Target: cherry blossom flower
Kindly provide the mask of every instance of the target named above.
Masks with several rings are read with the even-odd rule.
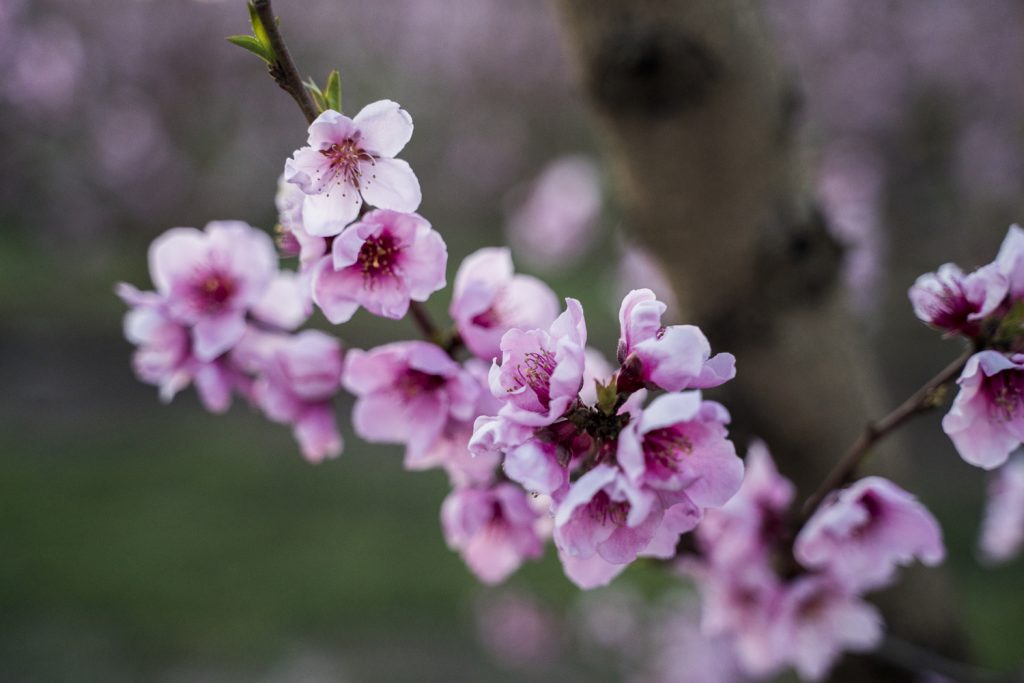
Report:
[[[473,418],[480,390],[478,383],[437,345],[420,341],[393,342],[367,351],[352,349],[346,355],[342,383],[357,399],[352,415],[352,423],[357,434],[369,442],[406,443],[406,462],[415,462],[441,438],[450,418],[467,421]]]
[[[636,374],[641,382],[651,384],[669,391],[678,391],[690,388],[709,388],[721,385],[735,376],[735,359],[731,354],[721,353],[711,357],[710,344],[699,328],[689,325],[662,326],[661,318],[666,309],[665,304],[659,301],[651,290],[641,289],[630,292],[623,300],[619,315],[621,334],[618,349],[618,358],[623,367],[620,381]]]
[[[960,455],[966,462],[984,469],[993,469],[1003,464],[1024,438],[1024,354],[1005,355],[996,351],[986,350],[973,355],[968,361],[958,381],[960,389],[949,411],[942,421],[943,430],[951,439]]]
[[[313,235],[307,232],[302,221],[302,211],[305,195],[298,186],[287,182],[281,176],[275,198],[275,204],[277,208],[280,234],[278,239],[279,247],[285,256],[298,256],[301,270],[311,269],[328,251],[329,240],[325,237]]]
[[[699,507],[718,507],[724,504],[739,490],[743,477],[743,463],[737,456],[725,426],[729,420],[729,414],[721,404],[702,400],[700,391],[660,395],[635,420],[631,420],[618,436],[617,461],[634,483],[667,490],[684,490],[691,501]]]
[[[1019,554],[1024,544],[1024,454],[1019,453],[993,474],[989,487],[989,497],[980,540],[980,549],[983,557],[989,562],[998,563],[1009,561]]]
[[[570,555],[561,548],[557,548],[558,555],[563,571],[568,579],[579,588],[587,590],[606,586],[627,568],[629,564],[614,564],[605,560],[601,555],[595,554],[588,557],[582,557]]]
[[[340,389],[342,370],[342,349],[337,339],[317,330],[307,330],[295,335],[278,335],[265,342],[259,365],[260,374],[253,387],[253,395],[256,403],[268,418],[276,422],[291,424],[304,456],[312,462],[338,456],[342,452],[343,442],[335,421],[332,400]]]
[[[908,564],[916,558],[930,566],[938,565],[945,557],[941,530],[935,517],[911,495],[888,480],[878,477],[867,477],[836,493],[817,510],[795,539],[794,552],[796,559],[807,568],[827,571],[851,590],[857,592],[885,586],[892,581],[897,566]]]
[[[324,111],[309,127],[308,146],[298,149],[286,164],[284,175],[286,181],[298,186],[305,195],[302,212],[304,228],[311,236],[336,236],[358,216],[364,200],[374,207],[403,212],[416,211],[422,199],[418,179],[405,161],[394,158],[410,140],[413,130],[412,117],[394,101],[382,100],[367,105],[352,119],[334,110]]]
[[[822,680],[843,651],[868,651],[877,646],[883,636],[881,616],[876,608],[846,591],[829,577],[820,575],[806,575],[795,579],[783,590],[774,620],[775,646],[782,661],[791,664],[804,680]]]
[[[462,340],[471,351],[481,358],[490,361],[501,354],[500,344],[502,336],[511,328],[532,329],[548,327],[559,313],[558,301],[551,289],[538,279],[528,275],[515,274],[509,250],[504,248],[483,248],[467,256],[460,266],[455,278],[450,312]]]
[[[161,401],[168,402],[181,390],[194,383],[204,408],[219,414],[230,407],[232,390],[242,379],[223,357],[207,362],[194,357],[189,329],[167,316],[162,297],[152,292],[141,292],[130,285],[121,283],[116,290],[121,299],[131,307],[124,320],[124,334],[128,341],[137,346],[132,362],[135,373],[140,381],[159,387]]]
[[[920,276],[910,289],[909,294],[916,316],[924,322],[947,333],[974,336],[980,332],[980,320],[990,314],[993,308],[1000,303],[1005,293],[1005,283],[998,294],[990,295],[989,279],[976,273],[965,276],[957,265],[949,263],[942,266],[935,272]],[[987,273],[996,275],[990,268]],[[999,281],[1004,282],[1000,276]]]
[[[526,197],[509,215],[507,230],[510,244],[536,267],[547,270],[569,267],[580,260],[594,240],[602,199],[598,169],[589,158],[578,156],[566,156],[551,162],[535,180]]]
[[[492,394],[504,403],[498,416],[520,425],[538,427],[549,425],[561,417],[578,397],[582,384],[585,365],[586,327],[581,304],[574,299],[566,299],[567,309],[557,317],[547,330],[537,329],[526,331],[512,328],[501,340],[502,362],[492,364],[489,381]]]
[[[439,234],[420,215],[386,210],[376,210],[368,213],[333,240],[330,257],[324,257],[316,267],[313,277],[313,299],[332,324],[347,322],[361,305],[375,315],[400,320],[407,312],[411,301],[425,302],[432,293],[444,287],[446,282],[447,247]]]
[[[444,535],[449,546],[458,551],[467,565],[481,581],[490,584],[498,584],[519,568],[524,559],[539,558],[544,547],[536,529],[540,514],[529,504],[527,494],[514,484],[502,483],[489,488],[463,488],[454,490],[444,501],[441,512]]]

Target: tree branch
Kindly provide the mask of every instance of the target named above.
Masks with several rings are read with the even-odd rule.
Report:
[[[915,416],[926,412],[939,405],[944,397],[943,390],[946,384],[956,378],[975,351],[969,348],[926,383],[922,387],[895,409],[883,417],[868,424],[858,438],[831,470],[818,488],[807,500],[803,506],[797,532],[810,517],[830,492],[843,486],[850,480],[875,443],[884,438]]]
[[[270,0],[253,0],[253,6],[270,40],[275,56],[275,62],[268,67],[270,73],[279,86],[292,96],[305,116],[308,123],[312,123],[318,115],[317,109],[311,97],[303,83],[301,77],[279,30],[277,19],[274,15]]]

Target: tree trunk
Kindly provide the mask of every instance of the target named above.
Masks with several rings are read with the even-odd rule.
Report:
[[[736,354],[738,377],[716,393],[733,412],[733,431],[741,445],[750,435],[765,439],[783,471],[807,496],[869,419],[885,408],[875,370],[857,324],[848,311],[838,276],[843,254],[814,203],[806,172],[806,153],[799,129],[800,91],[780,64],[754,0],[558,0],[561,18],[584,90],[595,116],[631,234],[663,265],[682,307],[682,321],[702,325],[715,350]],[[902,613],[900,636],[936,644],[955,643],[948,601],[917,582],[900,592],[891,613]],[[865,660],[846,662],[833,680],[911,680],[903,673],[870,671]]]

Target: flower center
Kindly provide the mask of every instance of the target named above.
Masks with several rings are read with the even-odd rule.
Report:
[[[206,313],[215,313],[223,310],[236,291],[236,285],[233,280],[220,273],[214,272],[199,280],[195,284],[194,289],[198,307]]]
[[[365,279],[375,279],[379,277],[392,275],[394,271],[395,260],[399,250],[392,237],[386,233],[379,236],[367,238],[361,247],[357,258]]]
[[[645,459],[650,467],[658,466],[674,472],[678,470],[681,457],[693,453],[693,441],[677,427],[671,426],[665,428],[654,430],[644,435],[643,448]]]
[[[424,393],[433,392],[443,387],[446,382],[446,378],[442,376],[424,372],[416,369],[408,368],[399,378],[397,382],[397,387],[405,396],[410,397]]]
[[[934,325],[940,328],[953,331],[965,330],[969,327],[968,316],[976,310],[969,301],[960,282],[942,283],[942,291],[926,304],[927,313],[931,318]]]
[[[320,154],[329,159],[329,170],[335,178],[341,178],[350,185],[359,190],[363,177],[362,163],[375,164],[375,158],[370,154],[357,145],[356,141],[350,137],[339,143],[334,143],[324,149],[320,150]]]
[[[626,501],[617,502],[611,500],[606,491],[599,491],[592,500],[589,506],[589,511],[593,519],[597,522],[603,525],[609,522],[617,526],[625,526],[630,508],[630,504]]]
[[[550,406],[550,380],[556,366],[554,354],[546,349],[541,349],[538,351],[525,353],[522,361],[516,366],[513,377],[515,385],[510,391],[524,387],[531,389],[545,410]]]
[[[988,378],[986,383],[991,406],[997,417],[1007,421],[1014,418],[1024,399],[1024,375],[1018,371],[1008,370]]]

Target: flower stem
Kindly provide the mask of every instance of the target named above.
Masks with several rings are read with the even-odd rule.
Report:
[[[832,469],[815,492],[809,497],[803,506],[795,534],[811,516],[830,492],[848,483],[875,444],[917,415],[925,413],[941,404],[945,396],[946,385],[958,376],[975,349],[969,348],[926,383],[898,407],[883,417],[868,424],[857,439]]]

